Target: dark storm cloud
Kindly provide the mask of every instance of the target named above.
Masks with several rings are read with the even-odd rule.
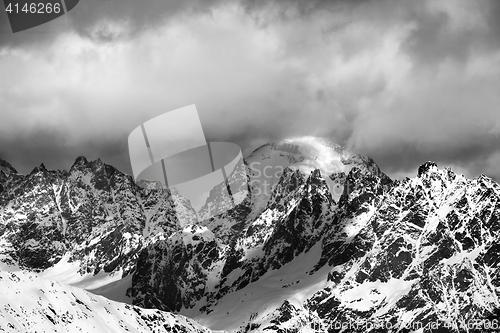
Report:
[[[350,142],[353,148],[369,155],[379,162],[383,168],[389,172],[413,175],[416,167],[424,161],[433,160],[441,164],[460,167],[466,175],[470,177],[485,173],[500,179],[500,170],[495,156],[500,152],[499,129],[500,120],[499,113],[500,98],[497,93],[500,83],[498,67],[499,61],[498,57],[493,57],[493,61],[474,60],[476,64],[469,64],[468,70],[458,65],[435,65],[438,69],[435,73],[422,69],[409,72],[412,76],[409,82],[402,82],[401,87],[384,93],[392,102],[381,105],[374,103],[370,105],[371,111],[356,118]]]
[[[77,6],[67,14],[51,22],[20,33],[12,34],[5,11],[0,12],[0,46],[28,46],[52,41],[60,34],[72,31],[96,41],[109,42],[115,40],[131,38],[148,29],[154,28],[166,23],[174,17],[178,18],[186,15],[207,12],[221,0],[197,0],[175,1],[151,0],[146,2],[133,0],[87,0],[79,2]]]
[[[387,16],[393,22],[407,22],[410,28],[400,43],[402,53],[408,57],[410,67],[405,78],[399,82],[400,86],[384,89],[377,102],[370,104],[366,111],[357,112],[349,142],[352,148],[371,156],[391,175],[415,175],[416,166],[428,160],[434,160],[442,166],[451,166],[471,177],[484,173],[500,180],[499,158],[500,146],[498,126],[500,119],[498,92],[500,88],[499,62],[500,48],[500,2],[490,1],[429,1],[405,3],[406,10],[402,11],[398,17]]]
[[[176,1],[153,0],[146,3],[142,1],[130,0],[86,0],[79,3],[71,18],[71,25],[77,32],[93,39],[98,39],[104,41],[111,41],[117,38],[130,38],[145,30],[150,29],[169,22],[174,17],[182,20],[182,16],[209,12],[211,8],[221,3],[221,0],[198,0]],[[114,24],[121,25],[124,31],[115,31],[111,25]]]
[[[268,141],[290,136],[309,135],[324,136],[373,158],[392,176],[415,175],[418,166],[428,160],[456,167],[474,177],[482,172],[499,178],[500,88],[500,1],[382,1],[312,0],[241,1],[215,0],[162,1],[84,0],[68,14],[46,25],[15,35],[6,33],[5,13],[0,14],[0,104],[2,119],[0,125],[0,153],[23,173],[43,162],[50,168],[69,168],[78,155],[101,159],[131,173],[126,144],[128,133],[139,124],[169,110],[196,103],[208,141],[236,142],[246,154]]]
[[[270,1],[264,0],[242,0],[240,3],[247,13],[257,18],[258,23],[265,24],[273,23],[268,20],[283,20],[287,21],[293,19],[302,18],[320,11],[333,11],[342,12],[345,14],[355,8],[366,3],[368,3],[372,0],[312,0],[308,1],[294,0],[274,0]],[[270,10],[274,9],[273,15],[269,16],[263,15],[263,10]]]
[[[490,161],[489,158],[499,152],[500,142],[500,136],[490,135],[485,138],[478,136],[476,141],[473,141],[467,144],[450,146],[445,149],[437,147],[434,149],[422,149],[418,144],[403,141],[399,142],[389,143],[382,147],[378,147],[370,151],[362,152],[368,154],[375,158],[378,165],[386,172],[393,175],[413,177],[417,175],[417,167],[427,161],[433,161],[437,163],[439,167],[450,167],[457,173],[464,173],[468,177],[476,177],[481,174],[486,174],[494,179],[498,182],[500,181],[500,169],[496,168],[498,165],[489,165]]]
[[[469,57],[478,53],[498,49],[500,45],[500,1],[477,1],[461,2],[466,5],[462,12],[456,12],[448,9],[452,6],[414,6],[408,14],[408,19],[416,24],[414,29],[403,44],[411,57],[416,60],[418,64],[435,65],[446,59],[462,62],[466,62]]]
[[[215,7],[229,2],[225,0],[189,0],[177,1],[151,0],[146,2],[134,0],[87,0],[79,2],[72,11],[60,18],[43,25],[12,35],[6,11],[0,11],[0,47],[30,46],[50,43],[62,33],[73,31],[95,41],[108,42],[132,38],[143,32],[176,20],[182,21],[185,17],[202,13],[209,13]],[[329,5],[329,1],[313,1],[307,5],[299,1],[279,1],[279,7],[283,6],[285,9],[291,6],[298,8],[301,13],[318,10]],[[248,12],[252,13],[264,6],[267,6],[273,2],[248,1],[240,1]]]
[[[113,165],[125,172],[130,173],[130,167],[122,162],[128,158],[128,150],[126,141],[121,139],[109,140],[96,137],[91,141],[79,142],[76,146],[65,144],[66,134],[62,132],[56,131],[39,130],[35,132],[24,135],[5,137],[0,135],[0,141],[2,145],[0,148],[0,158],[9,162],[16,170],[22,174],[27,174],[42,163],[50,170],[69,170],[78,156],[86,156],[87,159],[92,160],[100,158],[106,163]]]

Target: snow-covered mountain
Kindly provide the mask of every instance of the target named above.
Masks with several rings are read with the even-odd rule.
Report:
[[[371,158],[362,156],[333,143],[321,138],[307,136],[280,140],[271,142],[258,148],[249,155],[245,160],[246,169],[244,174],[239,169],[229,177],[229,181],[237,186],[242,187],[242,175],[246,174],[246,182],[249,186],[248,195],[237,208],[210,220],[203,222],[209,229],[215,231],[219,238],[230,241],[232,235],[239,233],[262,214],[269,202],[275,187],[280,180],[285,169],[298,170],[305,176],[315,170],[319,170],[327,184],[333,200],[338,201],[343,191],[347,175],[352,168],[356,167],[364,173],[377,174],[386,183],[390,183],[390,179],[383,173]],[[293,183],[288,186],[295,186]]]
[[[391,181],[373,161],[318,138],[304,137],[273,142],[257,149],[245,161],[246,170],[235,170],[227,180],[233,186],[247,186],[246,196],[233,208],[223,212],[231,202],[221,195],[224,184],[214,188],[202,210],[223,213],[198,224],[181,223],[174,211],[175,200],[183,205],[185,215],[196,221],[196,214],[181,194],[136,187],[130,177],[99,161],[77,160],[69,172],[47,171],[42,165],[26,177],[13,172],[0,174],[3,189],[0,193],[0,252],[3,270],[30,269],[39,272],[40,277],[83,288],[111,299],[141,307],[183,314],[212,329],[243,332],[289,332],[293,331],[364,332],[479,332],[496,323],[500,300],[499,242],[500,238],[500,185],[485,176],[469,179],[429,162],[422,165],[414,178]]]
[[[246,160],[249,166],[249,170],[256,188],[254,199],[259,202],[258,207],[262,209],[267,202],[274,186],[279,180],[285,167],[301,170],[304,174],[308,174],[314,170],[319,169],[327,182],[334,199],[338,200],[343,191],[343,181],[352,168],[356,167],[365,172],[378,174],[386,180],[386,177],[371,158],[362,156],[354,152],[321,138],[306,136],[274,141],[260,147],[250,154]]]
[[[292,304],[302,318],[310,318],[318,327],[338,327],[339,323],[347,323],[353,332],[376,331],[382,327],[392,326],[391,331],[418,331],[419,324],[427,332],[441,331],[448,332],[466,332],[468,325],[477,321],[478,331],[486,324],[495,324],[491,320],[479,325],[479,320],[492,315],[499,306],[498,291],[498,218],[500,214],[500,186],[485,176],[470,181],[448,169],[439,170],[434,163],[426,163],[420,167],[417,177],[397,182],[385,195],[379,196],[372,195],[377,186],[354,191],[347,197],[344,206],[338,213],[336,226],[326,233],[323,239],[321,258],[313,270],[319,272],[326,266],[329,270],[327,281],[323,287],[301,304]],[[263,325],[274,325],[269,322],[282,314],[278,311],[270,318],[262,318]],[[360,180],[359,176],[351,173],[350,178]]]
[[[344,191],[337,204],[329,195],[328,186],[318,169],[307,176],[300,170],[286,167],[265,209],[231,244],[216,243],[212,237],[207,238],[196,236],[200,231],[187,230],[184,242],[165,240],[164,250],[144,250],[149,254],[139,260],[140,271],[135,274],[131,290],[143,296],[141,289],[151,281],[156,283],[147,297],[131,297],[136,304],[148,307],[148,297],[161,308],[166,304],[177,304],[176,311],[197,319],[201,323],[211,328],[233,331],[275,331],[313,326],[322,331],[388,331],[420,331],[466,332],[471,327],[483,328],[496,323],[495,311],[500,307],[498,254],[500,203],[500,186],[485,176],[470,180],[447,169],[439,169],[433,162],[420,166],[416,178],[389,183],[376,173],[368,173],[354,167],[346,177]],[[160,290],[175,290],[175,296],[157,295]],[[176,280],[166,274],[170,270],[183,277]],[[196,262],[206,264],[197,268],[192,264]],[[211,254],[204,257],[201,250]],[[155,268],[147,270],[154,262]],[[183,281],[191,281],[187,287]]]
[[[184,220],[196,221],[196,214],[188,202],[177,192],[170,193],[166,190],[150,190],[137,187],[132,178],[100,160],[88,161],[83,157],[79,157],[69,171],[48,171],[43,164],[27,175],[20,175],[13,171],[9,174],[2,173],[2,189],[0,196],[0,264],[10,266],[42,271],[58,265],[63,269],[72,263],[71,269],[73,274],[68,274],[68,282],[86,275],[90,278],[99,274],[124,277],[133,269],[139,253],[155,235],[163,233],[169,234],[181,228],[177,215],[180,205],[183,204]]]

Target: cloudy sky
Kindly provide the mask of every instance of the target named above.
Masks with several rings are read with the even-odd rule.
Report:
[[[127,0],[82,0],[71,12],[47,24],[12,35],[5,11],[0,14],[0,158],[7,160],[22,173],[27,173],[42,162],[50,169],[68,169],[79,154],[91,159],[100,158],[126,172],[131,172],[127,148],[127,135],[141,123],[164,112],[196,103],[208,140],[225,141],[238,143],[246,154],[265,142],[289,136],[306,135],[322,136],[371,157],[393,178],[415,175],[419,165],[429,159],[472,177],[484,173],[500,181],[500,0],[389,1],[209,0],[149,1]]]

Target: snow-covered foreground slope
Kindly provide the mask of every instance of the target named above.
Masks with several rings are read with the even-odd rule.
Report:
[[[112,333],[121,332],[172,332],[198,333],[211,332],[194,321],[180,315],[176,315],[156,310],[144,309],[122,303],[111,301],[103,297],[92,294],[81,289],[68,286],[61,283],[42,279],[35,274],[23,272],[0,272],[0,331],[5,332],[108,332]]]

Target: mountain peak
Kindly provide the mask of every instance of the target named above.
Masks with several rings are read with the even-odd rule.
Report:
[[[18,173],[16,169],[12,167],[13,166],[6,161],[1,159],[0,160],[0,171],[2,171],[7,175],[11,173]]]
[[[81,165],[85,165],[89,162],[88,161],[85,156],[78,156],[73,165],[73,167],[76,166]]]
[[[40,166],[35,167],[30,173],[30,175],[33,175],[38,173],[40,172],[44,173],[43,172],[47,171],[47,170],[44,164],[42,163],[41,162]]]
[[[102,168],[105,164],[99,157],[95,160],[89,160],[84,156],[79,156],[75,161],[70,169],[74,169],[76,167],[90,168],[94,170]]]
[[[316,169],[312,171],[307,179],[307,183],[310,184],[320,184],[325,182],[324,178],[322,175],[320,170],[318,169]]]
[[[250,174],[252,178],[252,184],[257,187],[255,192],[261,194],[256,200],[262,203],[259,207],[265,207],[270,191],[278,181],[285,168],[290,167],[297,169],[307,175],[317,169],[321,171],[320,175],[328,182],[330,189],[343,187],[343,180],[355,166],[366,173],[375,174],[384,179],[390,180],[379,168],[372,159],[358,154],[326,139],[312,136],[302,136],[269,142],[255,150],[247,159]],[[338,200],[343,191],[339,190],[332,193],[334,200]]]
[[[324,176],[336,173],[343,172],[347,174],[352,167],[362,165],[366,168],[375,169],[379,172],[378,168],[371,158],[365,157],[343,147],[324,138],[309,136],[304,136],[300,137],[294,137],[270,142],[254,150],[247,158],[247,162],[260,164],[267,159],[273,159],[282,166],[297,166],[308,174],[315,169],[323,170]]]
[[[418,170],[418,177],[422,177],[423,175],[428,173],[432,171],[438,171],[438,166],[435,162],[431,161],[428,161],[421,165]]]

